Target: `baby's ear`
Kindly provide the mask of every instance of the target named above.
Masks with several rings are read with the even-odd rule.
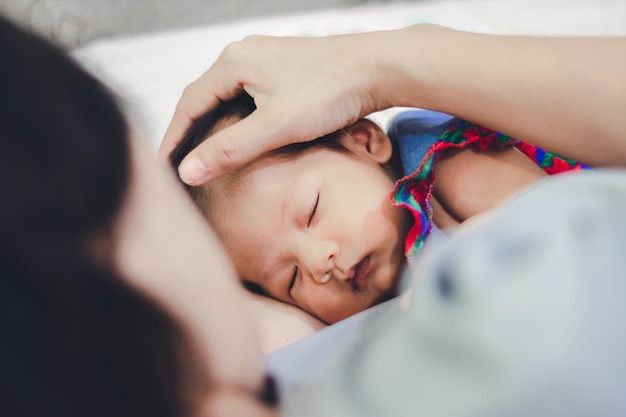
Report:
[[[391,157],[392,153],[392,145],[389,138],[380,128],[377,124],[367,119],[359,119],[358,121],[343,129],[348,133],[342,138],[341,142],[344,146],[357,155],[362,155],[368,157],[380,165],[387,163]]]

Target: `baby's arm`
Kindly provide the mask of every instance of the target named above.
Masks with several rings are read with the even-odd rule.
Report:
[[[439,211],[444,208],[447,215],[455,219],[460,223],[475,215],[488,211],[521,190],[547,175],[540,167],[514,147],[498,150],[489,150],[483,151],[470,148],[459,150],[449,150],[443,153],[436,167],[436,180],[433,193],[435,199],[434,210],[434,220],[437,225]]]

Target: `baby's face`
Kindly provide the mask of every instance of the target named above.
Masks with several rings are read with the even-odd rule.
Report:
[[[389,298],[395,294],[397,279],[405,264],[403,247],[407,226],[405,211],[392,205],[389,198],[395,183],[375,160],[368,157],[368,152],[342,152],[320,147],[307,150],[294,157],[270,156],[248,172],[228,199],[222,203],[213,220],[242,279],[258,284],[272,297],[301,308],[328,323],[334,323]]]

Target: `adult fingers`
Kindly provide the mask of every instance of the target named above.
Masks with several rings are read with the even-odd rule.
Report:
[[[180,141],[195,119],[218,106],[221,100],[226,100],[234,97],[242,91],[241,83],[224,69],[215,65],[185,88],[177,105],[171,121],[167,129],[159,150],[159,156],[166,160]]]
[[[282,116],[278,116],[281,112],[271,109],[259,108],[246,118],[219,132],[190,152],[181,163],[179,167],[179,175],[184,182],[193,186],[201,185],[224,174],[229,171],[250,161],[268,151],[300,140],[291,130],[291,124],[285,124]]]

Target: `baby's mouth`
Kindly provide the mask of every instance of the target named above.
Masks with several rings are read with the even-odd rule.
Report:
[[[370,257],[367,256],[355,265],[348,271],[347,278],[347,282],[351,284],[354,291],[361,291],[365,288],[367,276],[370,271],[371,267]]]

